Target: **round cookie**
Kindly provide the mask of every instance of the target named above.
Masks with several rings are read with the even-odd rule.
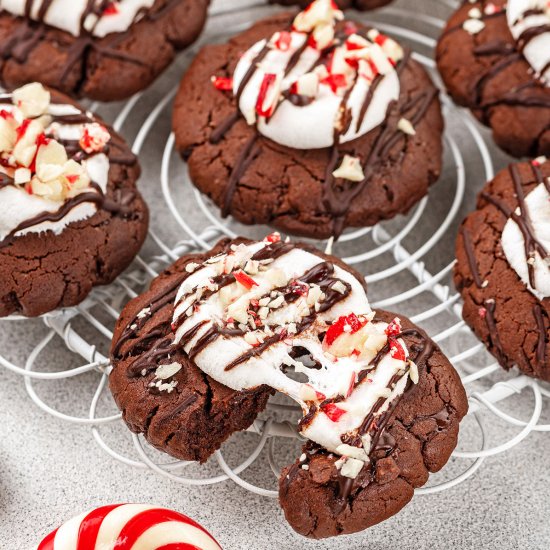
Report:
[[[462,224],[456,246],[457,262],[454,276],[456,286],[464,300],[463,318],[505,369],[516,366],[527,375],[550,381],[550,270],[548,262],[550,246],[548,231],[550,220],[550,162],[540,159],[534,161],[516,164],[500,172],[482,191],[478,199],[477,210],[468,216]]]
[[[102,121],[58,92],[49,92],[38,84],[31,84],[2,97],[0,108],[0,135],[2,163],[0,170],[0,264],[3,275],[0,282],[0,317],[15,313],[34,317],[58,308],[73,306],[84,300],[94,286],[111,283],[133,260],[147,235],[148,210],[135,185],[141,171],[136,158],[122,138]]]
[[[88,550],[92,549],[111,550],[118,548],[141,548],[147,550],[222,550],[219,545],[209,532],[192,519],[180,513],[167,509],[144,504],[119,504],[103,506],[75,517],[47,536],[35,550]]]
[[[442,469],[456,446],[460,422],[467,411],[467,399],[458,374],[441,351],[426,334],[404,317],[400,316],[403,331],[411,331],[404,339],[408,348],[413,351],[419,374],[419,381],[400,398],[380,420],[378,438],[370,453],[370,461],[354,480],[342,475],[341,458],[311,443],[305,444],[301,458],[283,470],[279,484],[279,498],[287,520],[299,534],[313,538],[323,538],[361,531],[385,520],[397,513],[413,498],[414,490],[427,482],[429,474]],[[379,311],[376,317],[390,323],[396,314]]]
[[[478,119],[491,128],[496,143],[508,153],[517,157],[526,156],[550,155],[550,63],[550,26],[550,12],[545,1],[539,0],[542,10],[546,9],[546,15],[525,15],[526,10],[535,7],[525,0],[513,0],[508,2],[508,12],[505,0],[465,2],[450,19],[438,43],[436,54],[438,67],[444,82],[454,100],[460,105],[470,108]]]
[[[336,4],[342,9],[347,9],[352,8],[363,11],[374,9],[384,6],[390,3],[393,0],[336,0]],[[311,0],[269,0],[271,3],[275,3],[287,6],[298,5],[302,8],[306,8],[311,2]]]
[[[199,54],[183,78],[175,103],[173,119],[177,148],[188,163],[191,181],[222,210],[222,215],[229,215],[246,224],[269,224],[288,233],[318,238],[337,236],[347,227],[365,227],[406,212],[424,196],[440,174],[443,124],[437,90],[422,67],[392,40],[372,29],[340,20],[335,22],[335,33],[340,45],[335,48],[312,22],[301,23],[299,28],[311,28],[312,32],[284,31],[297,24],[292,15],[281,14],[256,23],[253,27],[222,45],[207,45]],[[262,71],[246,71],[246,65],[255,66],[261,59]],[[271,46],[261,49],[262,40],[271,38]],[[279,91],[280,76],[288,73]],[[315,10],[298,15],[302,20]]]
[[[192,43],[199,35],[205,22],[209,0],[122,0],[115,2],[76,0],[13,0],[3,3],[0,19],[0,81],[4,87],[11,89],[31,81],[39,81],[70,95],[104,101],[124,100],[149,86],[173,60],[177,52]]]
[[[112,351],[113,371],[110,377],[110,388],[129,428],[144,435],[155,446],[177,457],[204,461],[234,431],[246,428],[265,404],[272,390],[284,393],[299,403],[304,415],[298,426],[300,434],[311,441],[297,465],[284,471],[281,478],[281,502],[290,523],[301,535],[323,537],[361,530],[394,514],[411,499],[413,488],[426,483],[428,472],[442,469],[457,442],[458,424],[467,411],[467,399],[458,375],[436,345],[416,326],[387,312],[372,312],[368,303],[364,278],[335,257],[324,255],[307,245],[282,242],[276,233],[261,242],[223,240],[207,254],[184,257],[152,283],[151,290],[127,305],[116,328]],[[328,459],[334,470],[323,484],[324,499],[316,505],[319,479],[309,479],[309,454]],[[371,493],[389,490],[396,505],[390,509]],[[308,381],[299,381],[287,374],[291,367]],[[361,512],[349,513],[355,499],[362,503]],[[338,498],[338,483],[348,488],[344,498]]]

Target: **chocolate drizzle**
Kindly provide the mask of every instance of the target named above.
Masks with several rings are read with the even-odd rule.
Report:
[[[351,292],[351,285],[334,277],[334,265],[329,262],[324,262],[314,266],[297,280],[303,283],[318,285],[324,292],[325,298],[321,303],[317,311],[302,319],[297,325],[297,335],[303,332],[315,323],[317,315],[330,309],[338,302],[348,297]],[[188,352],[188,356],[192,360],[220,336],[226,337],[241,336],[245,333],[239,329],[228,329],[221,327],[214,323],[195,343]],[[235,359],[225,367],[225,371],[229,371],[253,358],[261,355],[273,345],[279,343],[287,337],[286,331],[281,331],[269,337],[261,344],[252,348]],[[258,261],[277,258],[293,250],[295,246],[289,243],[280,242],[266,246],[255,254],[252,259]],[[183,347],[193,339],[206,322],[202,321],[187,331],[179,345]],[[286,287],[278,289],[285,297],[286,303],[292,303],[298,299],[300,295],[293,292],[293,288],[290,284]],[[344,283],[345,291],[341,292],[333,290],[332,286],[338,282]],[[224,276],[222,286],[234,282],[234,275]],[[220,289],[220,285],[216,285],[216,290],[204,292],[201,299],[205,299]],[[181,327],[181,321],[175,324],[175,328]],[[185,301],[189,294],[182,297],[181,302]]]

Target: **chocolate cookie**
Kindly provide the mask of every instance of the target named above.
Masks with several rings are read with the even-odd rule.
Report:
[[[224,216],[229,214],[245,224],[266,223],[290,233],[319,238],[340,235],[344,228],[368,226],[406,212],[424,196],[440,174],[443,125],[437,91],[424,70],[396,42],[372,29],[341,20],[342,14],[319,0],[316,9],[303,12],[296,18],[288,14],[278,15],[260,22],[223,45],[208,45],[201,51],[183,78],[175,104],[173,123],[178,150],[187,161],[192,182],[220,207]],[[334,27],[318,22],[330,19]]]
[[[470,108],[480,121],[491,127],[496,143],[508,153],[518,157],[550,154],[550,13],[546,0],[540,0],[538,8],[526,0],[508,0],[490,1],[465,2],[450,19],[437,47],[437,65],[444,81],[453,99],[461,105]]]
[[[0,81],[4,87],[11,88],[36,80],[60,90],[70,95],[104,101],[123,100],[149,86],[173,60],[177,52],[192,43],[202,30],[206,17],[209,0],[121,0],[114,2],[77,0],[16,0],[3,4],[0,13]]]
[[[459,422],[467,411],[467,400],[460,379],[440,350],[424,333],[408,321],[386,312],[373,312],[368,303],[364,278],[335,257],[324,255],[308,245],[282,242],[277,233],[260,242],[223,240],[209,253],[184,257],[153,282],[151,290],[131,302],[123,312],[114,333],[110,387],[129,427],[147,438],[154,446],[180,458],[204,461],[234,431],[246,428],[264,407],[272,390],[284,393],[299,403],[304,413],[297,430],[310,441],[298,464],[284,471],[281,480],[281,502],[290,523],[301,535],[323,537],[361,530],[393,514],[411,499],[413,488],[426,483],[428,472],[442,468],[456,444]],[[324,458],[333,470],[322,483],[313,463]],[[379,491],[391,496],[396,506],[388,507]],[[307,381],[298,381],[289,371],[301,374]]]
[[[462,225],[457,242],[457,264],[455,270],[455,283],[464,300],[463,318],[505,369],[516,366],[527,375],[550,381],[550,274],[549,261],[550,241],[548,230],[550,223],[550,161],[540,160],[516,164],[501,172],[483,189],[478,199],[477,210],[468,216]]]
[[[31,84],[1,97],[0,114],[0,202],[2,206],[0,220],[0,317],[16,313],[31,317],[37,316],[61,307],[73,306],[81,302],[95,286],[112,282],[133,260],[146,236],[148,224],[148,210],[135,185],[141,171],[136,158],[122,138],[100,120],[58,92],[50,92],[38,84]]]
[[[400,315],[406,345],[414,354],[420,379],[376,421],[377,435],[373,437],[369,461],[354,480],[342,475],[342,458],[310,443],[306,445],[299,460],[283,470],[279,484],[280,502],[287,520],[297,532],[307,537],[322,538],[361,531],[385,520],[397,513],[413,498],[414,490],[427,482],[429,474],[441,470],[448,460],[457,443],[459,423],[467,412],[467,400],[459,376],[441,351],[425,333]],[[392,313],[378,312],[376,317],[389,323],[396,316]]]
[[[337,5],[342,9],[346,9],[353,8],[362,11],[370,10],[384,6],[390,3],[393,0],[335,0]],[[272,3],[275,3],[287,6],[298,5],[303,8],[305,8],[311,4],[311,0],[268,0]]]

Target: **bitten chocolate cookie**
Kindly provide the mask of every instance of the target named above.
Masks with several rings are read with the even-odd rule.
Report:
[[[428,472],[440,470],[456,445],[459,422],[467,411],[467,401],[459,377],[437,346],[418,327],[390,313],[371,311],[363,277],[336,258],[321,253],[307,245],[282,242],[276,233],[261,242],[223,240],[209,253],[184,257],[153,282],[151,290],[131,302],[123,312],[114,334],[110,388],[131,430],[143,434],[153,445],[177,457],[205,461],[233,431],[244,429],[252,422],[274,390],[287,395],[298,403],[304,413],[297,430],[311,442],[296,467],[284,471],[281,480],[281,503],[291,525],[304,536],[323,537],[356,531],[389,517],[410,500],[413,488],[426,483]],[[322,484],[308,464],[324,456],[334,469]],[[392,497],[395,505],[388,507],[382,494]],[[289,372],[302,374],[302,382]]]
[[[0,81],[4,87],[11,88],[36,80],[70,95],[104,101],[122,100],[147,87],[173,60],[177,52],[192,43],[200,33],[205,22],[209,0],[121,0],[109,2],[101,0],[12,0],[2,3],[0,13]]]
[[[518,157],[550,155],[550,8],[545,0],[497,0],[490,1],[465,2],[450,19],[437,47],[437,65],[444,81],[453,99],[461,105],[470,108],[478,119],[492,129],[495,142],[508,153]]]
[[[363,11],[369,10],[381,7],[388,4],[393,0],[335,0],[335,3],[342,9],[347,9],[352,8]],[[306,8],[311,2],[311,0],[268,0],[272,3],[275,3],[287,6],[298,5],[303,8]]]
[[[550,163],[545,158],[530,162],[515,164],[499,173],[494,180],[488,183],[479,196],[477,210],[468,216],[462,225],[457,242],[457,264],[455,270],[455,283],[464,300],[463,317],[504,368],[516,366],[527,375],[550,381],[550,198]]]
[[[144,241],[148,225],[148,209],[135,186],[140,170],[137,160],[121,137],[99,119],[58,92],[51,93],[39,84],[31,84],[0,97],[0,275],[0,317],[16,313],[32,317],[63,307],[72,306],[82,302],[94,286],[112,282],[132,261]]]
[[[173,121],[177,147],[187,161],[193,183],[220,207],[224,216],[229,214],[245,224],[268,223],[288,233],[320,238],[340,235],[344,228],[369,226],[407,211],[425,195],[440,174],[443,125],[437,91],[424,70],[394,41],[375,30],[344,21],[342,12],[334,9],[329,0],[317,0],[311,8],[295,17],[285,14],[266,19],[223,45],[209,45],[200,52],[183,79],[176,99]]]

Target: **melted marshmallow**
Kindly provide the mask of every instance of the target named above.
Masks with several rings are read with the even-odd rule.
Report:
[[[550,25],[550,6],[546,0],[509,0],[507,6],[507,20],[512,34],[517,41],[525,30],[546,25]],[[528,42],[523,51],[525,57],[537,75],[540,75],[547,86],[550,86],[550,31],[546,31],[541,33],[537,36]],[[524,17],[524,14],[529,10],[542,10],[543,13],[531,15]],[[544,69],[544,74],[540,74]]]
[[[537,252],[531,261],[534,261],[535,283],[535,289],[531,286],[529,278],[528,261],[525,251],[525,243],[523,235],[518,225],[511,218],[505,226],[502,236],[502,244],[507,260],[527,287],[537,298],[541,300],[550,296],[550,272],[549,259],[544,260]],[[529,219],[537,241],[541,243],[546,251],[550,252],[550,195],[542,182],[524,199]],[[520,214],[519,208],[515,213]]]
[[[303,332],[274,343],[261,353],[226,371],[225,367],[254,348],[243,336],[218,337],[193,358],[200,369],[222,384],[239,391],[267,385],[289,396],[300,404],[305,415],[309,410],[313,400],[304,398],[304,390],[311,389],[322,394],[316,405],[327,399],[346,396],[350,387],[350,381],[367,368],[373,369],[362,383],[358,384],[350,395],[336,404],[345,412],[336,422],[319,409],[301,433],[330,451],[340,454],[337,448],[342,445],[341,436],[357,430],[380,397],[386,396],[386,404],[376,413],[381,415],[388,407],[390,402],[404,392],[408,379],[407,362],[394,359],[388,353],[374,370],[370,362],[352,355],[336,359],[323,351],[319,338],[334,321],[353,312],[372,318],[373,314],[363,287],[357,279],[347,271],[335,266],[333,277],[350,285],[351,293],[325,312],[317,314],[314,323]],[[218,291],[203,301],[196,301],[196,290],[208,286],[212,278],[219,274],[216,264],[206,263],[185,280],[179,290],[173,319],[176,326],[181,324],[176,334],[175,343],[179,342],[184,334],[200,323],[205,323],[184,349],[189,353],[197,342],[215,323],[224,327],[228,317],[227,302]],[[252,276],[257,285],[246,291],[241,290],[238,300],[246,303],[269,295],[274,288],[280,288],[280,281],[269,276],[273,271],[283,272],[286,282],[294,281],[322,262],[318,256],[298,248],[294,248],[268,265],[267,270]],[[307,298],[303,297],[293,303],[286,303],[278,309],[272,310],[263,322],[271,327],[290,326],[304,318],[309,313],[302,313]],[[291,359],[289,353],[296,347],[304,347],[322,368],[310,368]],[[295,370],[307,376],[307,383],[293,380],[282,372],[281,365],[295,365]],[[267,245],[263,242],[247,246],[244,255],[245,260]],[[389,396],[387,387],[394,375],[401,375],[401,379]],[[384,336],[387,323],[374,323],[377,332]],[[194,305],[193,314],[186,318],[186,312]],[[408,358],[408,352],[403,341],[399,341]],[[238,282],[231,285],[239,290]]]
[[[150,550],[172,544],[186,544],[198,550],[220,550],[220,546],[216,542],[208,533],[183,515],[146,505],[127,504],[114,507],[106,514],[100,509],[82,514],[70,520],[58,529],[52,541],[47,543],[43,542],[38,546],[36,550],[79,550],[85,547],[97,550],[111,550],[129,539],[135,541],[131,548],[135,550]],[[84,520],[93,518],[99,526],[98,532],[88,536],[85,540],[78,540],[82,530],[91,526]],[[139,524],[132,526],[132,522],[137,516],[151,520],[150,526],[142,532]],[[122,541],[119,536],[124,533]]]
[[[290,101],[281,102],[268,124],[263,116],[258,118],[258,130],[264,136],[282,145],[297,149],[316,149],[329,147],[334,144],[334,127],[340,113],[342,97],[332,91],[329,85],[320,83],[319,94],[311,104],[304,106],[296,106]],[[349,142],[365,134],[385,121],[388,105],[399,98],[400,84],[397,72],[393,70],[383,77],[374,93],[361,126],[357,129],[361,108],[367,97],[369,86],[368,81],[362,77],[358,78],[346,104],[352,113],[352,121],[347,132],[340,137],[340,143]],[[303,45],[308,36],[304,33],[292,32],[292,41],[287,52],[272,47],[246,86],[239,102],[239,108],[246,120],[254,112],[261,84],[265,74],[283,74],[284,70],[293,54]],[[314,64],[319,58],[321,52],[311,47],[307,47],[297,64],[283,80],[282,90],[286,91],[301,76],[309,72]],[[236,93],[253,60],[266,44],[264,40],[255,44],[241,58],[233,75],[233,91]]]
[[[125,32],[139,16],[142,10],[151,8],[156,0],[121,0],[113,3],[115,7],[112,13],[105,14],[98,19],[95,15],[89,15],[84,24],[85,28],[95,36],[100,38],[112,33]],[[81,32],[81,18],[86,8],[88,0],[53,0],[42,21],[51,26],[70,33],[74,36],[79,36]],[[27,0],[0,0],[0,8],[17,16],[24,16]],[[32,20],[38,20],[40,9],[46,0],[34,0],[31,15]],[[95,3],[100,4],[100,0]]]
[[[0,216],[0,242],[22,223],[43,213],[58,211],[65,202],[61,200],[51,200],[35,195],[29,195],[24,188],[17,186],[0,187],[0,202],[2,209]],[[17,233],[16,237],[22,236],[29,233],[41,233],[49,230],[58,235],[71,223],[84,220],[93,216],[97,211],[96,205],[92,203],[83,203],[73,208],[60,220],[56,222],[49,221],[31,226]],[[105,194],[107,187],[110,164],[107,156],[103,153],[92,156],[81,162],[90,177],[101,189]],[[56,122],[46,129],[46,133],[57,139],[66,140],[79,139],[81,134],[81,125],[73,124],[64,125]],[[56,116],[79,115],[82,111],[70,105],[51,104],[47,113]],[[12,110],[13,106],[3,105],[3,110]],[[92,188],[84,190],[84,192],[92,192]]]

